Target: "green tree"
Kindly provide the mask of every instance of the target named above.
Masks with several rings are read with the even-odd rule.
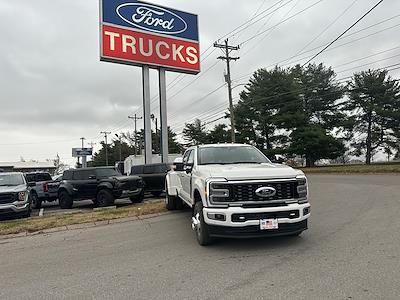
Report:
[[[389,76],[387,71],[373,70],[369,70],[355,74],[349,86],[349,99],[343,108],[351,113],[352,126],[355,139],[352,145],[355,149],[355,155],[365,154],[367,164],[370,164],[375,151],[381,147],[388,147],[395,148],[398,144],[398,135],[396,138],[396,131],[400,126],[400,85]]]
[[[213,143],[227,143],[231,141],[231,135],[230,131],[225,124],[219,124],[215,126],[213,130],[212,130],[207,134],[208,142]]]
[[[110,145],[109,143],[107,148],[108,152],[108,165],[113,166],[116,162],[120,160],[120,145],[121,147],[121,157],[123,161],[129,156],[134,154],[134,147],[130,146],[125,142],[119,143],[119,140],[114,140]],[[105,143],[101,142],[102,147],[99,151],[94,154],[93,159],[89,165],[95,167],[102,166],[106,166],[106,152]]]
[[[183,137],[185,142],[183,146],[188,147],[195,145],[203,144],[207,144],[209,142],[207,134],[207,132],[199,119],[197,119],[192,123],[186,123],[184,128],[183,131]]]
[[[298,65],[293,68],[282,69],[277,67],[272,70],[261,69],[255,73],[246,87],[246,91],[242,92],[240,101],[236,107],[237,129],[239,133],[239,140],[253,143],[262,150],[270,154],[283,152],[281,148],[285,148],[287,154],[297,154],[305,157],[307,166],[313,166],[315,161],[324,158],[334,158],[328,147],[324,147],[323,142],[331,145],[334,138],[331,133],[335,129],[342,126],[342,121],[346,120],[345,115],[337,108],[344,93],[344,88],[335,81],[335,74],[333,70],[322,65],[311,64],[304,68]],[[309,137],[314,145],[320,151],[314,152],[312,143],[304,148],[304,140],[295,138],[299,136]],[[281,151],[270,151],[271,148],[277,148]],[[342,144],[337,139],[335,144]],[[339,155],[344,153],[333,152]]]

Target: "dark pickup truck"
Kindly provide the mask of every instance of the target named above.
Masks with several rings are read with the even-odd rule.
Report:
[[[151,193],[157,197],[161,195],[161,193],[165,191],[165,181],[166,175],[170,169],[170,165],[163,163],[155,163],[157,164],[138,165],[131,167],[131,175],[139,176],[144,180],[145,184],[145,191]]]
[[[58,199],[58,192],[59,182],[53,180],[50,174],[45,172],[32,172],[30,173],[26,173],[25,176],[26,180],[31,187],[31,191],[32,207],[36,209],[40,209],[43,201],[52,202]]]
[[[88,199],[92,200],[96,206],[103,207],[112,205],[115,199],[127,197],[134,203],[138,203],[143,201],[144,193],[144,182],[139,176],[123,176],[114,167],[99,167],[95,168],[73,169],[64,171],[62,180],[59,187],[58,192],[59,203],[61,208],[66,209],[72,208],[74,201],[84,200]]]

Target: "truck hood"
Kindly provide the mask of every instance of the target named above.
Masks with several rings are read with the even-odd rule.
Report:
[[[0,193],[13,193],[25,191],[27,190],[27,186],[23,184],[24,185],[12,186],[0,186]]]
[[[228,180],[249,180],[268,179],[291,178],[304,174],[302,171],[294,169],[290,167],[285,165],[275,164],[235,164],[231,165],[214,165],[198,166],[198,171],[206,176],[204,177],[211,177],[224,178]]]

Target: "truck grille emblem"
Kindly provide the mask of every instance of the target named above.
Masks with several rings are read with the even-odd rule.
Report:
[[[276,193],[276,189],[272,187],[261,187],[255,190],[255,194],[260,197],[265,198],[271,197],[275,195]]]

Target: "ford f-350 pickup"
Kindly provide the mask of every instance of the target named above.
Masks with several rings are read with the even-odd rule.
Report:
[[[192,226],[200,245],[210,244],[214,238],[223,237],[244,238],[263,237],[284,235],[297,236],[307,229],[307,222],[310,215],[310,205],[308,199],[308,186],[307,179],[303,172],[284,165],[271,163],[263,153],[253,146],[241,144],[216,144],[191,147],[184,154],[182,163],[178,163],[175,168],[166,175],[166,205],[168,210],[181,209],[184,204],[192,208]]]

